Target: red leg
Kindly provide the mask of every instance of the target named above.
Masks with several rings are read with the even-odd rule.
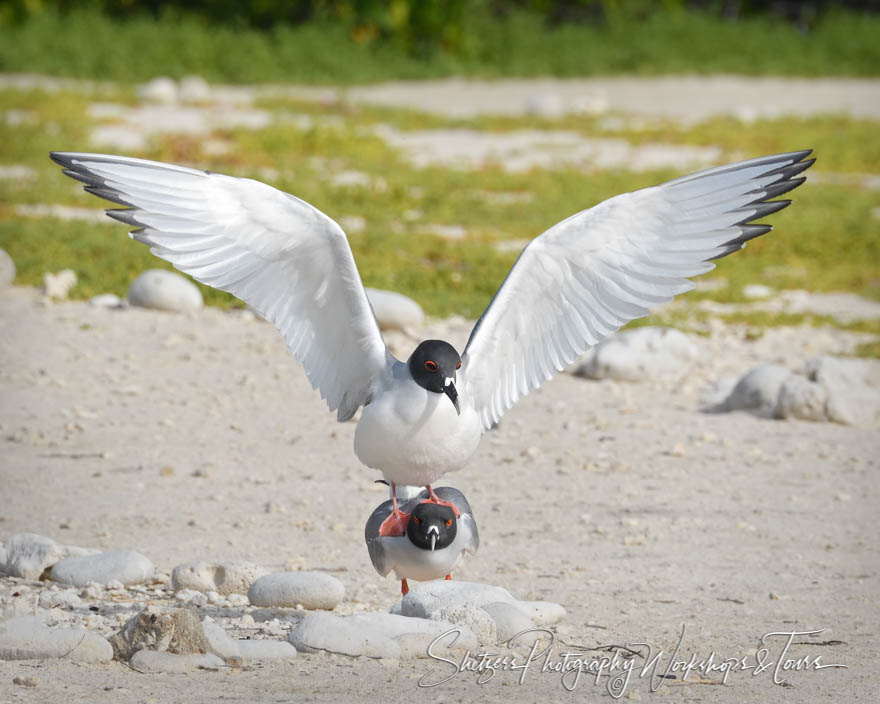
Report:
[[[403,596],[404,596],[409,592],[409,588],[406,579],[402,579],[404,580],[401,580],[401,591]]]
[[[405,534],[410,514],[399,510],[396,497],[395,484],[391,483],[392,503],[392,512],[383,522],[379,528],[379,536],[386,537],[398,537]]]
[[[460,517],[460,511],[453,503],[441,500],[436,494],[430,485],[426,485],[429,495],[428,501],[437,504],[449,506],[453,511],[456,517],[456,518]]]

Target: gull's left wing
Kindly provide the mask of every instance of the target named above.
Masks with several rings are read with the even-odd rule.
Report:
[[[462,357],[461,386],[480,417],[484,430],[492,426],[519,399],[571,364],[578,356],[629,321],[647,315],[652,308],[695,286],[687,278],[713,269],[712,261],[743,248],[747,240],[767,233],[771,226],[748,224],[789,205],[789,200],[771,200],[803,183],[804,177],[796,178],[816,160],[806,160],[809,150],[754,159],[702,171],[656,186],[617,196],[561,221],[528,244],[472,332]]]

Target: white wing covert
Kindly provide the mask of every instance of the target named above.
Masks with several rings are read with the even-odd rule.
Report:
[[[67,175],[86,184],[87,191],[128,208],[106,211],[112,217],[137,228],[129,236],[150,246],[151,252],[205,284],[234,294],[277,326],[295,358],[302,363],[309,379],[341,421],[350,418],[359,406],[369,401],[373,381],[391,361],[368,300],[345,235],[337,223],[304,201],[259,182],[145,160],[116,156],[62,152],[50,154]]]
[[[575,361],[583,352],[633,319],[647,315],[652,308],[695,286],[687,278],[715,268],[711,261],[743,248],[747,240],[767,233],[772,227],[748,223],[788,206],[789,200],[770,201],[801,184],[806,178],[795,178],[816,160],[804,160],[811,150],[754,159],[702,171],[656,186],[616,196],[555,225],[528,244],[472,332],[464,352],[460,379],[487,430],[518,400]]]

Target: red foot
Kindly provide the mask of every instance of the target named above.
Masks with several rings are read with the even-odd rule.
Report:
[[[448,506],[452,509],[456,517],[456,518],[460,517],[460,511],[453,503],[441,500],[436,494],[430,485],[426,485],[429,495],[428,501],[436,504]]]
[[[403,596],[404,596],[409,592],[409,588],[406,579],[402,579],[404,580],[401,580],[401,591]]]
[[[410,514],[399,510],[396,497],[395,484],[391,484],[392,500],[392,512],[382,523],[379,528],[379,536],[386,537],[398,537],[405,534]]]
[[[452,579],[450,574],[448,574],[445,576],[445,580],[450,580]]]

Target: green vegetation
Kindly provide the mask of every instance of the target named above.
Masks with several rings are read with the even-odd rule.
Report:
[[[608,11],[591,21],[553,23],[535,9],[520,9],[498,15],[484,2],[433,2],[355,3],[349,20],[342,2],[337,13],[312,13],[309,21],[297,24],[244,23],[233,15],[225,23],[172,9],[159,17],[143,14],[105,15],[91,5],[63,13],[48,6],[15,21],[7,0],[0,0],[0,70],[140,82],[160,74],[175,77],[196,73],[209,80],[239,83],[284,82],[351,84],[384,80],[451,76],[577,76],[615,74],[714,73],[876,76],[880,62],[880,14],[838,10],[820,13],[807,29],[764,12],[745,14],[734,22],[709,12],[688,11],[682,2],[664,2],[670,11]],[[412,8],[450,6],[437,18]],[[137,7],[136,3],[110,3],[116,10]],[[41,7],[40,3],[13,2],[12,7]],[[240,7],[263,6],[267,3],[232,3]],[[610,9],[627,3],[604,2]],[[393,8],[404,8],[397,17]]]
[[[177,135],[155,138],[148,149],[133,156],[196,164],[217,171],[261,179],[309,201],[333,217],[361,216],[366,226],[349,237],[365,283],[411,295],[433,316],[459,314],[473,319],[481,313],[517,256],[517,250],[499,251],[498,243],[530,239],[557,221],[613,195],[662,182],[681,174],[672,170],[645,172],[535,169],[511,174],[496,167],[467,172],[435,167],[417,170],[373,132],[376,124],[390,124],[401,130],[450,125],[505,130],[548,124],[524,119],[451,121],[407,111],[265,99],[260,103],[276,117],[265,129],[219,129],[210,137],[227,148],[221,157],[205,149],[205,139]],[[818,160],[806,184],[792,193],[794,205],[769,219],[776,231],[750,243],[744,252],[720,261],[711,276],[727,282],[715,290],[690,292],[685,300],[695,303],[704,298],[742,303],[742,286],[752,283],[817,291],[849,291],[880,300],[880,220],[875,215],[878,199],[865,177],[879,162],[880,136],[870,123],[831,117],[742,123],[718,119],[688,127],[662,125],[627,127],[626,120],[588,119],[577,125],[572,117],[558,123],[589,136],[720,145],[720,161],[804,146],[816,146]],[[20,284],[40,285],[43,273],[73,267],[80,280],[72,295],[82,299],[108,290],[123,296],[133,278],[144,269],[166,265],[124,235],[125,227],[108,219],[106,224],[46,217],[21,217],[16,207],[41,204],[97,208],[105,205],[63,176],[47,155],[51,149],[90,150],[89,132],[99,121],[88,113],[90,99],[74,93],[0,89],[0,165],[22,164],[35,170],[32,179],[0,179],[0,245],[15,259]],[[636,323],[672,324],[699,332],[711,316],[755,328],[786,324],[843,325],[819,316],[754,313],[715,315],[687,306]],[[428,225],[459,225],[469,232],[466,238],[449,240],[425,232]],[[134,101],[131,89],[105,87],[97,98],[126,104]],[[202,286],[207,302],[228,307],[239,303],[227,295]],[[352,170],[362,175],[358,184],[334,186],[333,175]],[[854,329],[880,334],[875,322]],[[311,126],[297,123],[296,116],[310,116]]]

